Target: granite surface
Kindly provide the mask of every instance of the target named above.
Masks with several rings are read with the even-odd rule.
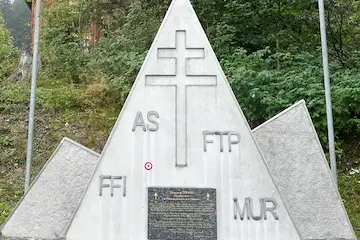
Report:
[[[69,139],[64,138],[32,184],[27,194],[23,197],[18,205],[1,230],[1,238],[5,240],[26,239],[35,239],[58,240],[64,238],[68,226],[79,203],[86,185],[98,162],[99,156],[98,154]]]
[[[355,240],[356,237],[351,225],[339,194],[336,188],[325,156],[304,101],[300,101],[286,110],[276,116],[253,130],[253,133],[267,162],[271,172],[280,191],[283,196],[295,223],[299,230],[300,234],[303,239],[324,239],[328,240],[332,239]]]
[[[202,240],[217,240],[217,220],[216,197],[216,189],[206,188],[148,188],[148,239],[164,239],[181,240],[185,239]]]

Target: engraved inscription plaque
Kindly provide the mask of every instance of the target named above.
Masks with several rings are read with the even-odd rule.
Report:
[[[148,188],[148,239],[175,240],[180,239],[213,240],[217,240],[217,223],[216,200],[216,189],[208,188]]]

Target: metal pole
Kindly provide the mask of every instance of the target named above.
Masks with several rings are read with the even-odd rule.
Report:
[[[334,131],[333,122],[332,107],[331,96],[330,79],[329,75],[328,54],[327,43],[326,32],[325,15],[324,4],[324,0],[318,0],[319,9],[320,25],[321,37],[322,51],[323,61],[324,83],[325,87],[326,109],[327,113],[328,135],[329,145],[330,159],[330,163],[332,174],[336,184],[338,188],[336,159],[335,150]]]
[[[38,72],[38,47],[39,43],[40,23],[40,16],[41,0],[37,0],[36,5],[35,25],[34,44],[33,52],[32,71],[31,90],[30,105],[29,114],[28,137],[28,142],[27,153],[26,164],[25,187],[25,194],[30,186],[31,178],[32,153],[33,143],[34,121],[35,110],[36,90],[36,84]]]

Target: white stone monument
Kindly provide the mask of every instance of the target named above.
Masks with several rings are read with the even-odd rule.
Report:
[[[338,191],[334,182],[324,153],[305,103],[304,101],[300,101],[253,130],[254,135],[267,162],[270,170],[292,216],[302,238],[305,239],[331,239],[356,240],[355,234],[350,222]]]
[[[4,224],[1,230],[0,239],[64,239],[66,231],[75,211],[79,204],[82,195],[93,172],[98,164],[99,154],[98,154],[67,138],[64,138],[32,184],[28,191],[20,201],[16,208]]]
[[[338,193],[332,180],[329,168],[304,101],[300,101],[253,130],[254,135],[268,163],[270,170],[274,177],[275,182],[284,198],[290,214],[293,218],[301,236],[305,239],[341,239],[356,240],[356,238]],[[0,239],[57,239],[58,235],[62,240],[72,217],[81,198],[81,194],[95,169],[97,161],[93,160],[97,154],[69,139],[65,138],[54,153],[44,168],[37,179],[43,179],[34,182],[30,193],[20,202],[19,206],[11,216],[3,230],[6,236],[0,236]],[[73,196],[68,198],[62,198],[61,205],[64,209],[60,209],[61,214],[51,218],[45,214],[59,196],[57,192],[49,197],[39,199],[36,188],[46,192],[52,193],[54,188],[61,188],[61,196]],[[51,184],[41,184],[47,182],[49,176],[57,178],[57,173],[64,173],[67,177],[69,183],[75,181],[80,184],[68,184],[65,189],[62,182],[58,186]],[[49,229],[60,222],[62,231],[54,231],[49,234]],[[79,172],[87,173],[86,175],[66,174],[75,169]],[[34,198],[42,204],[28,205],[35,200],[29,198]],[[36,219],[37,228],[33,228],[34,223],[32,219]],[[304,144],[298,144],[299,139]],[[308,170],[304,171],[305,166]]]
[[[174,0],[170,7],[102,153],[99,164],[67,233],[67,240],[98,240],[193,239],[204,240],[208,239],[229,240],[296,240],[301,239],[286,208],[255,141],[248,124],[238,104],[192,7],[189,0]]]

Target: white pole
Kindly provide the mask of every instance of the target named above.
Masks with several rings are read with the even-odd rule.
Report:
[[[326,32],[325,15],[324,4],[324,0],[318,0],[319,10],[320,23],[321,39],[322,49],[323,63],[324,81],[325,89],[326,107],[327,113],[328,135],[329,145],[330,159],[330,163],[332,174],[336,184],[336,188],[338,186],[337,175],[336,157],[335,152],[334,130],[333,123],[332,107],[331,96],[330,79],[329,75],[328,54],[327,43]]]
[[[25,194],[30,186],[31,178],[31,174],[32,156],[34,125],[35,106],[36,94],[36,84],[38,72],[38,47],[39,43],[40,23],[40,16],[41,0],[37,0],[36,5],[35,27],[33,52],[32,69],[31,92],[30,103],[29,115],[28,134],[28,141],[27,154],[26,163],[25,186]]]

